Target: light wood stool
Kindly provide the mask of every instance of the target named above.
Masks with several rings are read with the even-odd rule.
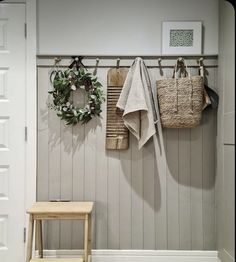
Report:
[[[93,202],[36,202],[31,208],[27,210],[29,217],[28,237],[27,244],[27,251],[26,262],[82,262],[89,262],[91,255],[91,215],[93,206]],[[42,220],[84,220],[84,259],[80,258],[60,259],[47,259],[43,258],[43,253]],[[39,258],[32,258],[32,250],[33,242],[34,226],[36,220],[36,233],[37,239],[36,239],[39,251]]]

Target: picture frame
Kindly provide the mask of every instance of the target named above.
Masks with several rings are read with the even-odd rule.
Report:
[[[202,21],[162,21],[162,55],[182,55],[180,54],[189,55],[202,55]]]

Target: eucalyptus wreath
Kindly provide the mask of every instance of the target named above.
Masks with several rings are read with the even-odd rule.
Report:
[[[101,111],[101,106],[105,99],[101,84],[98,80],[96,76],[94,76],[90,73],[84,68],[80,68],[69,68],[65,70],[56,69],[52,73],[50,78],[53,85],[53,90],[48,92],[48,93],[52,95],[53,103],[49,104],[49,107],[57,112],[57,116],[66,122],[66,125],[74,125],[80,122],[84,124],[88,122],[95,116],[100,116]],[[84,107],[79,107],[73,104],[72,93],[79,89],[84,89],[86,94],[86,102]]]

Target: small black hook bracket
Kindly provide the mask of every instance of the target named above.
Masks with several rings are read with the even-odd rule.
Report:
[[[83,57],[81,56],[72,56],[73,61],[72,62],[69,66],[69,67],[71,70],[74,66],[75,67],[77,71],[78,71],[80,67],[82,67],[86,69],[86,68],[82,62]]]

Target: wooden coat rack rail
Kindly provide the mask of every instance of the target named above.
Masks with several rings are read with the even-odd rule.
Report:
[[[187,62],[188,66],[193,67],[198,67],[200,62],[203,62],[205,67],[218,67],[218,55],[157,55],[62,55],[58,54],[54,55],[46,54],[37,55],[37,67],[52,67],[55,63],[56,60],[60,66],[65,67],[69,65],[73,59],[73,57],[81,57],[84,65],[88,68],[106,68],[125,67],[129,67],[132,63],[132,62],[137,56],[142,57],[145,61],[146,65],[151,68],[169,68],[173,66],[178,58],[184,58]]]

